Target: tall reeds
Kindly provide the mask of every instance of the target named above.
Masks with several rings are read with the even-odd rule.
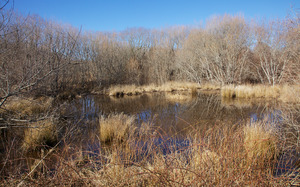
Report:
[[[119,85],[111,86],[108,91],[108,95],[113,96],[133,95],[137,95],[142,93],[155,92],[163,92],[182,91],[191,91],[200,88],[199,84],[190,82],[168,82],[166,83],[161,85],[157,85],[153,84],[141,86],[129,85]]]
[[[279,85],[275,86],[261,85],[226,85],[221,88],[221,96],[225,98],[243,98],[247,99],[256,98],[275,99],[279,99],[285,102],[299,102],[299,99],[300,87],[296,85]]]
[[[47,112],[51,106],[53,101],[53,98],[51,97],[41,97],[37,99],[29,98],[23,98],[13,97],[15,98],[10,98],[10,100],[5,104],[4,108],[5,110],[14,114],[20,117],[25,117],[33,115],[39,115]]]
[[[147,140],[143,139],[143,144],[148,146],[137,147],[136,144],[127,144],[126,149],[118,147],[113,149],[109,154],[107,163],[100,171],[93,171],[86,175],[87,178],[92,178],[92,184],[96,185],[121,186],[126,185],[141,186],[201,186],[205,185],[212,186],[229,186],[236,185],[240,186],[259,185],[287,185],[285,179],[275,179],[272,172],[276,163],[274,160],[277,155],[276,134],[258,123],[253,125],[225,127],[225,125],[213,127],[204,134],[195,130],[193,135],[184,139],[189,144],[176,150],[176,142],[170,144],[164,137],[156,137],[164,140],[159,144],[152,143],[156,139],[150,138]],[[143,153],[148,152],[143,156],[147,159],[136,160],[132,159],[142,152],[137,150],[143,149]],[[167,154],[165,149],[168,146]],[[135,142],[140,140],[136,138]]]
[[[278,140],[276,137],[275,127],[272,127],[270,123],[266,122],[254,122],[247,124],[244,128],[244,146],[246,150],[246,160],[250,165],[261,164],[263,165],[266,162],[268,162],[276,160],[279,154],[278,144]]]
[[[106,125],[109,127],[105,136],[100,135],[100,140],[105,141],[109,140],[112,144],[104,145],[106,149],[100,148],[98,151],[86,152],[83,157],[81,147],[65,148],[61,151],[54,153],[58,156],[56,167],[55,174],[45,174],[49,177],[33,179],[24,182],[25,185],[30,185],[34,181],[42,180],[44,184],[58,185],[105,186],[284,186],[296,184],[294,179],[300,179],[291,174],[278,177],[273,175],[277,165],[276,159],[280,152],[281,148],[278,143],[278,134],[274,129],[265,122],[258,122],[241,125],[218,124],[205,131],[194,128],[188,136],[181,140],[175,137],[166,137],[150,124],[143,123],[141,130],[135,129],[137,133],[128,136],[128,130],[133,123],[133,117],[122,114],[115,114],[110,116],[100,118],[100,127]],[[179,142],[175,140],[179,140],[185,143],[178,146]],[[63,155],[73,155],[67,157]],[[80,155],[77,159],[76,155]],[[82,161],[78,161],[80,157]]]
[[[56,185],[107,186],[288,186],[296,183],[300,169],[296,161],[292,161],[294,165],[292,170],[287,165],[288,172],[279,176],[274,175],[278,169],[278,158],[285,154],[285,146],[282,142],[286,137],[278,132],[278,129],[267,120],[251,122],[244,124],[217,124],[206,130],[202,128],[191,127],[190,133],[184,137],[166,136],[159,127],[155,127],[150,123],[143,123],[139,126],[135,124],[135,116],[130,116],[122,113],[105,116],[101,116],[99,120],[100,130],[99,138],[101,147],[91,151],[83,151],[81,146],[67,145],[53,154],[58,156],[54,171],[50,171],[38,176],[48,176],[24,181],[25,186],[42,181],[40,184]],[[32,144],[29,137],[46,137],[41,135],[32,135],[36,132],[31,132],[26,139],[27,144]],[[288,157],[281,160],[280,167],[284,167],[291,162]],[[299,144],[291,146],[292,150],[299,149]],[[45,127],[49,126],[45,122]]]
[[[118,142],[124,141],[128,138],[129,134],[129,133],[134,132],[134,123],[135,117],[133,116],[129,116],[122,113],[120,114],[111,114],[107,117],[101,116],[99,120],[100,126],[100,141],[106,143],[115,141]]]
[[[37,148],[40,146],[54,146],[54,144],[58,142],[58,136],[55,124],[51,119],[48,119],[40,121],[29,124],[24,133],[24,138],[23,142],[22,147],[25,151],[38,149]]]

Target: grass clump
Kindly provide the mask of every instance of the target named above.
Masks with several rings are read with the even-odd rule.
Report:
[[[244,146],[246,150],[247,156],[246,160],[250,164],[260,163],[264,163],[270,161],[276,160],[277,157],[279,153],[277,146],[277,139],[275,135],[274,128],[270,127],[270,124],[266,122],[253,122],[255,123],[250,123],[244,127]]]
[[[57,152],[59,161],[55,175],[51,175],[47,178],[43,179],[45,184],[52,185],[74,185],[74,181],[82,186],[290,186],[298,177],[290,178],[291,175],[285,175],[278,177],[273,175],[276,168],[276,163],[274,161],[278,152],[277,143],[277,135],[274,130],[265,123],[257,123],[252,124],[244,124],[234,125],[222,124],[216,125],[206,130],[194,128],[183,140],[184,146],[178,146],[178,142],[174,141],[177,137],[166,137],[159,131],[159,127],[155,127],[148,123],[143,124],[141,130],[136,129],[138,133],[127,136],[122,144],[118,144],[117,138],[105,138],[101,140],[113,140],[110,145],[102,145],[105,149],[101,148],[97,151],[87,152],[88,158],[78,166],[75,155],[82,150],[80,146],[70,149],[66,149],[62,152]],[[123,127],[126,129],[133,123],[134,118],[121,114],[115,114],[110,116],[100,118],[100,126],[106,123],[109,127],[114,126],[114,130],[106,132],[116,132]],[[107,133],[106,137],[124,136],[129,130],[120,130],[120,136],[115,133]],[[68,157],[59,154],[69,154],[74,156]],[[122,120],[123,125],[111,125],[114,124],[120,124]],[[32,181],[24,181],[29,185]]]
[[[220,85],[208,83],[205,83],[201,85],[201,89],[206,90],[219,90],[221,88]]]
[[[120,97],[118,96],[129,95],[137,95],[141,93],[142,93],[142,91],[141,87],[140,87],[133,85],[114,85],[109,88],[108,95],[111,96],[116,96]]]
[[[190,166],[195,170],[199,170],[199,168],[210,168],[211,171],[208,171],[208,173],[210,172],[211,174],[221,170],[221,156],[220,156],[215,152],[208,149],[204,147],[205,148],[199,148],[199,147],[195,149],[192,149],[190,161]]]
[[[226,85],[221,88],[221,93],[222,97],[233,98],[244,98],[248,99],[255,98],[277,98],[280,96],[281,92],[281,86],[276,86],[256,85],[236,85],[238,86],[232,85]]]
[[[263,131],[259,125],[253,126],[236,126],[228,127],[224,126],[214,126],[204,133],[202,133],[197,130],[184,140],[189,144],[181,149],[176,149],[176,142],[170,144],[167,139],[160,137],[162,141],[159,145],[155,143],[155,138],[143,139],[143,143],[136,147],[136,144],[127,144],[127,146],[135,146],[122,152],[121,147],[117,147],[110,152],[107,163],[103,168],[98,171],[93,171],[88,174],[86,178],[92,178],[92,185],[121,186],[127,185],[132,186],[246,186],[261,185],[265,186],[282,185],[287,185],[285,179],[275,179],[272,173],[275,164],[274,160],[277,148],[275,146],[276,139],[272,131],[265,130]],[[146,153],[141,160],[134,160],[140,153]]]
[[[171,81],[166,83],[161,86],[163,88],[170,88],[167,90],[176,91],[189,91],[194,90],[200,88],[200,85],[198,83],[190,82],[179,82]]]
[[[25,150],[34,150],[38,148],[40,146],[54,146],[54,144],[58,142],[58,137],[55,124],[54,124],[53,120],[49,119],[44,120],[36,122],[30,124],[27,128],[24,133],[24,138],[23,142],[22,147]]]
[[[179,82],[171,81],[165,83],[161,85],[157,85],[153,84],[141,86],[129,85],[119,85],[111,86],[108,90],[107,94],[111,96],[115,96],[132,95],[137,95],[142,93],[157,92],[163,92],[182,91],[190,91],[195,90],[199,88],[199,84],[190,82]]]
[[[129,116],[122,113],[120,114],[111,114],[107,117],[101,116],[99,120],[100,126],[100,141],[106,143],[115,141],[117,142],[121,142],[127,139],[129,135],[129,133],[134,131],[134,125],[135,117],[133,116]]]
[[[227,85],[229,86],[225,86],[221,88],[221,96],[225,98],[234,98],[235,96],[235,92],[234,85]]]
[[[39,115],[39,114],[47,112],[51,106],[53,101],[53,98],[49,97],[41,97],[36,99],[30,98],[21,98],[15,97],[10,100],[5,104],[4,109],[16,115],[19,115],[19,117],[23,117],[35,115]]]

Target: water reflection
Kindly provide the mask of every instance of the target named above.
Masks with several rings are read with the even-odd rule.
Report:
[[[282,121],[282,109],[276,101],[268,102],[261,100],[230,100],[221,98],[219,94],[209,93],[198,93],[197,97],[193,97],[190,93],[183,93],[184,97],[177,99],[176,93],[155,93],[119,98],[111,97],[103,95],[89,95],[83,96],[72,101],[67,101],[60,110],[62,122],[56,126],[60,135],[59,139],[64,138],[60,146],[61,150],[67,149],[67,146],[81,148],[75,154],[81,154],[81,158],[100,155],[102,150],[99,138],[99,117],[102,115],[107,116],[112,113],[122,113],[136,116],[136,123],[141,126],[144,122],[160,128],[161,130],[160,135],[152,139],[155,144],[167,147],[163,151],[170,151],[168,145],[177,145],[172,149],[179,150],[189,145],[189,141],[182,138],[193,129],[199,130],[208,128],[215,124],[221,123],[226,125],[230,125],[248,122],[255,122],[259,120],[266,120],[272,125],[278,126]],[[30,171],[31,167],[35,165],[37,160],[40,160],[42,156],[40,152],[30,156],[25,155],[19,148],[24,140],[24,129],[18,129],[1,129],[0,144],[0,155],[4,160],[9,154],[9,158],[16,161],[12,163],[2,161],[0,167],[3,170],[1,174],[9,175],[10,170],[5,168],[23,168],[23,170]],[[15,151],[9,151],[11,147],[16,147]],[[73,155],[64,155],[67,157]],[[140,144],[144,143],[141,140]]]
[[[191,94],[189,99],[168,101],[169,96],[164,93],[155,93],[153,94],[146,94],[135,96],[129,96],[121,98],[111,97],[103,95],[88,95],[73,101],[69,103],[63,115],[68,116],[73,116],[75,121],[81,119],[82,121],[77,125],[88,127],[88,134],[81,133],[82,139],[85,136],[90,138],[92,133],[98,132],[99,125],[98,120],[100,115],[106,116],[112,113],[122,113],[130,115],[135,115],[137,123],[147,122],[160,127],[165,134],[169,136],[184,134],[191,128],[200,127],[204,126],[208,127],[217,123],[224,123],[230,125],[238,123],[261,120],[267,117],[275,123],[279,121],[278,117],[280,113],[280,110],[276,110],[276,104],[270,104],[267,106],[263,101],[259,102],[234,100],[222,100],[219,94],[213,94],[199,93],[197,97],[192,97]],[[187,92],[186,96],[189,96]]]

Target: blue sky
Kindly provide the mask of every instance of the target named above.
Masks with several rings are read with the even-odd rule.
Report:
[[[99,31],[121,31],[127,28],[137,27],[154,28],[160,28],[177,25],[193,25],[205,22],[210,16],[217,15],[243,13],[247,19],[254,18],[282,18],[286,16],[292,4],[296,8],[300,9],[300,0],[217,0],[130,0],[14,0],[14,9],[23,14],[37,14],[44,18],[54,20],[60,23],[67,23],[79,28],[81,25],[84,30]]]

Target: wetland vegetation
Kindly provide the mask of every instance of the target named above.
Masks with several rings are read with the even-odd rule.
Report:
[[[0,186],[264,186],[284,186],[299,185],[300,157],[300,78],[299,74],[300,38],[299,13],[292,11],[285,19],[264,21],[256,20],[250,22],[240,15],[228,15],[211,17],[203,27],[179,26],[160,29],[131,28],[121,32],[84,32],[79,29],[49,21],[33,15],[23,16],[13,11],[5,1],[0,1],[0,47]]]

